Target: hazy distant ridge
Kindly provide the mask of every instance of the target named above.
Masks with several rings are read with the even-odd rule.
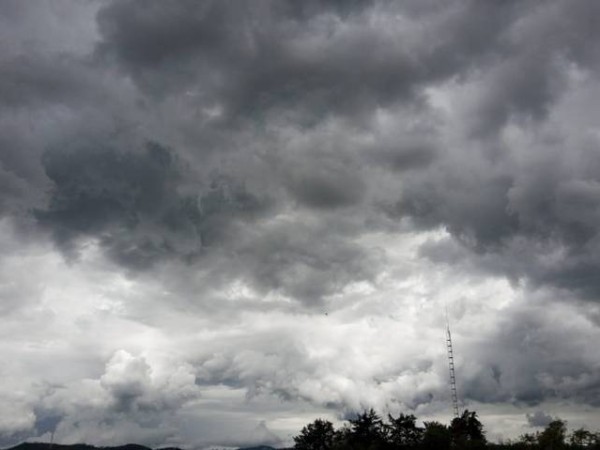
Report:
[[[84,444],[63,445],[46,443],[23,443],[4,450],[85,450],[154,450],[150,447],[136,444],[127,444],[120,446],[114,446],[100,447]],[[269,446],[256,446],[254,447],[241,448],[237,450],[277,450]],[[177,447],[161,447],[155,450],[183,450]]]

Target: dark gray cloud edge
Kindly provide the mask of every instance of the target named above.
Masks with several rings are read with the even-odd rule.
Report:
[[[129,1],[104,6],[97,15],[101,40],[96,46],[96,64],[116,63],[151,99],[155,93],[167,97],[191,91],[202,105],[220,104],[226,117],[264,121],[287,110],[295,110],[286,126],[305,126],[298,110],[323,119],[331,115],[368,118],[376,109],[400,102],[419,102],[424,88],[453,79],[474,78],[502,93],[489,92],[475,102],[476,120],[491,119],[483,128],[499,132],[509,120],[530,117],[543,121],[557,97],[556,83],[565,78],[567,63],[594,68],[593,30],[581,26],[574,35],[561,24],[559,36],[547,43],[553,20],[583,25],[596,7],[585,1],[570,7],[558,1],[544,8],[527,6],[519,1],[493,5],[459,1],[442,8],[433,1],[424,6],[411,3],[401,6],[386,3],[345,5],[310,3],[304,4],[260,2],[252,8],[225,2],[163,4],[159,2],[143,5]],[[368,151],[368,160],[380,158],[390,167],[406,167],[397,214],[414,218],[417,225],[444,226],[462,242],[479,251],[503,252],[507,241],[521,238],[567,246],[569,257],[559,270],[523,270],[534,282],[572,288],[591,298],[598,295],[595,285],[595,238],[599,217],[590,212],[597,208],[597,151],[578,152],[583,159],[576,177],[560,173],[568,156],[558,152],[530,171],[526,168],[483,161],[475,180],[461,175],[463,154],[448,160],[448,150],[406,149]],[[47,175],[56,187],[49,211],[36,214],[46,226],[56,226],[55,235],[64,245],[79,233],[100,234],[116,259],[132,266],[148,267],[156,258],[177,253],[174,235],[181,235],[186,250],[183,259],[191,259],[210,237],[202,238],[223,228],[218,218],[210,230],[199,230],[196,200],[177,195],[177,179],[170,180],[169,192],[154,193],[174,210],[148,214],[148,229],[158,229],[158,235],[141,237],[127,248],[123,241],[137,222],[144,223],[143,214],[102,194],[76,193],[90,215],[81,209],[56,206],[63,181],[50,174],[53,156],[47,156],[43,163]],[[92,91],[88,61],[84,65],[67,55],[53,61],[31,54],[8,62],[6,84],[18,78],[19,92],[6,88],[6,107],[18,102],[35,109],[30,101],[62,102],[70,98],[86,103]],[[303,168],[291,172],[285,181],[288,192],[302,204],[324,210],[361,203],[366,188],[362,173],[349,169],[363,158],[325,165],[318,152],[314,161],[302,161]],[[368,20],[372,11],[391,13],[428,20],[432,25],[418,41],[400,28],[382,33]],[[151,164],[125,163],[138,173],[124,189],[141,189],[164,180],[154,179]],[[487,133],[474,142],[484,153],[498,145],[497,138]],[[114,151],[109,143],[104,163],[97,166],[100,178]],[[81,181],[82,189],[98,190],[92,177]],[[504,112],[486,112],[487,105],[506,105]],[[113,218],[120,222],[109,233],[104,232]],[[243,201],[262,202],[249,191]],[[530,29],[521,30],[521,23],[532,22]],[[322,42],[317,46],[310,40],[317,36]],[[98,196],[88,203],[84,196]],[[531,66],[532,57],[542,62]],[[197,235],[189,248],[191,234]],[[589,32],[589,40],[579,37]]]
[[[474,100],[472,113],[465,116],[468,130],[481,130],[463,143],[477,147],[474,157],[449,149],[402,150],[371,152],[367,158],[385,158],[389,167],[404,166],[409,171],[402,176],[402,196],[393,214],[413,218],[416,226],[445,226],[460,242],[479,253],[490,252],[509,259],[515,257],[510,250],[511,242],[522,240],[529,246],[566,247],[564,263],[550,269],[534,263],[520,266],[521,274],[536,283],[569,288],[591,299],[598,298],[596,245],[599,216],[591,212],[598,208],[598,152],[567,141],[546,144],[556,148],[549,157],[538,158],[544,150],[515,150],[531,153],[531,161],[516,162],[497,135],[512,121],[533,119],[532,126],[542,128],[565,86],[568,64],[575,64],[583,70],[597,65],[593,45],[595,31],[585,25],[596,5],[583,1],[570,5],[560,2],[534,7],[521,2],[485,4],[477,2],[454,2],[443,8],[436,4],[358,3],[341,8],[335,4],[260,2],[251,7],[228,2],[140,4],[133,0],[104,6],[97,16],[101,40],[96,47],[96,58],[104,64],[113,60],[151,98],[162,99],[192,91],[201,105],[220,105],[226,120],[266,120],[285,111],[294,111],[285,126],[305,126],[301,115],[368,117],[378,108],[392,106],[398,102],[419,102],[424,89],[454,79],[470,80],[492,89]],[[316,152],[314,161],[306,160],[284,180],[288,192],[305,206],[322,210],[361,204],[367,188],[362,173],[350,168],[364,158],[355,155],[343,165],[325,163]],[[156,254],[171,254],[173,244],[168,238],[146,239],[120,252],[119,238],[108,234],[107,245],[121,261],[142,266]],[[373,11],[429,21],[430,26],[418,40],[400,28],[378,31],[368,19]],[[181,222],[182,214],[199,214],[191,210],[168,212],[183,234],[198,233],[198,224],[188,217]],[[579,157],[575,171],[564,168],[573,154]],[[578,25],[576,33],[569,33],[564,24]],[[497,152],[499,160],[485,158],[489,151]],[[466,177],[465,168],[478,174]],[[552,24],[560,23],[558,37]],[[171,204],[181,203],[175,195]]]
[[[203,248],[210,247],[227,235],[226,226],[228,222],[244,216],[248,218],[259,215],[267,206],[266,201],[256,198],[233,180],[213,177],[203,195],[182,195],[177,191],[181,178],[181,170],[172,151],[154,142],[148,142],[140,152],[124,152],[109,148],[93,147],[51,151],[44,155],[43,164],[47,175],[53,184],[48,209],[34,211],[41,225],[52,230],[58,243],[66,248],[80,236],[99,236],[103,246],[118,261],[129,267],[146,268],[162,258],[176,257],[184,261],[191,261],[199,256]]]

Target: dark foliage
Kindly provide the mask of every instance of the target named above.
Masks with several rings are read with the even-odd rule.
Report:
[[[425,429],[422,441],[420,446],[418,445],[412,448],[420,448],[430,450],[438,449],[441,450],[446,450],[450,448],[451,444],[451,436],[448,427],[438,422],[434,421],[432,422],[424,422]]]
[[[298,436],[294,437],[295,447],[298,450],[328,450],[333,448],[335,439],[335,431],[332,423],[328,421],[320,419],[316,419],[313,423],[309,424],[303,428]]]
[[[350,419],[350,431],[348,434],[350,447],[358,449],[374,449],[383,448],[386,442],[385,429],[382,419],[377,415],[373,409],[371,409],[360,414],[354,419]]]
[[[424,429],[417,426],[416,422],[417,418],[413,415],[407,415],[401,414],[396,418],[388,414],[387,435],[388,442],[395,448],[402,449],[408,449],[413,448],[419,444],[423,437]]]
[[[454,447],[459,448],[474,449],[485,448],[486,440],[483,429],[482,423],[478,420],[476,412],[472,412],[465,410],[460,417],[454,418],[451,422],[450,429],[451,439]]]
[[[595,433],[582,428],[568,433],[566,422],[559,419],[552,421],[542,432],[525,434],[517,440],[504,443],[491,443],[487,442],[483,425],[474,411],[465,410],[460,416],[453,419],[449,426],[435,421],[423,423],[423,427],[418,426],[417,418],[413,415],[400,414],[397,418],[389,415],[385,422],[374,410],[370,409],[359,414],[340,429],[336,430],[331,422],[319,419],[304,427],[299,435],[294,438],[296,450],[476,450],[480,449],[505,450],[600,450],[600,432]]]

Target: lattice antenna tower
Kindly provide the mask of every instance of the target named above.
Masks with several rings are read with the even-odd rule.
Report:
[[[449,367],[450,385],[454,417],[459,417],[459,406],[457,388],[456,383],[456,379],[454,359],[454,354],[451,336],[450,326],[448,317],[448,313],[446,309],[446,340],[448,361]]]

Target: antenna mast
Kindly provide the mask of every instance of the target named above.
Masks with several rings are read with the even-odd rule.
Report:
[[[459,411],[458,396],[457,392],[455,371],[453,349],[450,329],[447,311],[446,312],[446,339],[448,360],[449,366],[450,384],[454,417],[459,418]]]

